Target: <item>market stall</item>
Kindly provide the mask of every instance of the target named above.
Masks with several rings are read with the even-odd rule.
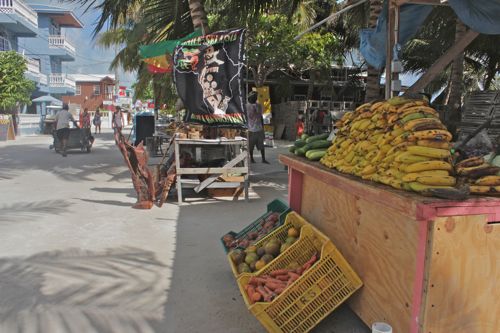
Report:
[[[496,332],[500,324],[499,288],[492,282],[500,280],[500,269],[495,256],[500,249],[500,198],[486,197],[477,197],[458,202],[425,197],[396,190],[336,172],[302,158],[283,154],[279,160],[289,167],[289,195],[290,207],[301,214],[330,238],[364,282],[364,286],[349,302],[350,306],[365,323],[370,324],[381,319],[391,324],[395,332],[464,332],[464,326],[469,331]]]

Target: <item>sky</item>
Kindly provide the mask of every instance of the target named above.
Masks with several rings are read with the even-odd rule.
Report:
[[[65,30],[65,34],[76,48],[77,52],[76,58],[74,62],[63,62],[66,73],[97,74],[116,74],[109,70],[109,66],[114,57],[115,53],[115,49],[105,49],[96,45],[93,35],[95,24],[101,14],[95,10],[85,12],[85,8],[69,3],[58,0],[25,0],[30,4],[46,4],[58,7],[63,7],[72,9],[83,24],[85,28],[81,29],[69,28]],[[130,87],[135,82],[135,75],[132,73],[127,73],[120,70],[117,74],[121,85]]]

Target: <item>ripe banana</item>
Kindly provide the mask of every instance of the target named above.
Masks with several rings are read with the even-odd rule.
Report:
[[[351,163],[355,156],[355,152],[353,151],[351,151],[344,159],[347,164],[351,164]]]
[[[397,96],[395,97],[393,97],[388,100],[387,99],[387,103],[391,105],[392,106],[397,106],[412,102],[412,100],[407,99],[403,97]]]
[[[388,152],[387,155],[391,155],[394,154],[399,151],[406,151],[407,146],[408,146],[412,143],[406,142],[404,142],[400,144],[392,147]]]
[[[421,194],[431,196],[433,196],[449,200],[466,200],[469,194],[469,188],[467,187],[458,188],[452,187],[448,187],[450,188],[431,188],[423,191]]]
[[[475,185],[471,185],[470,188],[470,192],[474,194],[486,194],[492,191],[490,186],[483,186]]]
[[[403,178],[404,174],[396,168],[389,168],[385,173],[386,175],[394,178],[400,180]]]
[[[408,122],[404,125],[404,129],[407,131],[414,131],[414,132],[423,130],[438,129],[446,129],[439,119],[433,118],[418,118],[420,119],[415,119]]]
[[[424,113],[416,112],[414,113],[412,113],[402,118],[400,122],[403,124],[405,124],[413,120],[422,119],[422,118],[426,118],[426,116]]]
[[[422,106],[427,106],[428,104],[426,101],[422,100],[414,100],[401,106],[398,110],[399,113],[402,113],[411,108]]]
[[[410,173],[423,171],[434,170],[444,170],[451,171],[452,167],[450,163],[442,161],[434,160],[432,161],[427,161],[414,163],[407,166],[404,170],[406,173]]]
[[[387,122],[389,124],[393,124],[399,120],[400,119],[400,115],[399,114],[395,114],[388,117]]]
[[[370,103],[366,103],[364,104],[363,104],[357,108],[356,108],[355,112],[359,112],[366,109],[370,109],[370,108],[372,104]]]
[[[413,154],[426,157],[442,159],[447,159],[451,157],[451,154],[449,150],[433,148],[424,147],[420,146],[416,145],[418,146],[409,146],[407,147],[407,151]]]
[[[483,157],[474,157],[467,159],[460,162],[456,164],[456,168],[463,168],[479,166],[485,163],[485,161]]]
[[[416,139],[411,132],[407,131],[395,138],[392,142],[393,145],[398,145],[405,142],[415,142],[416,140]]]
[[[416,192],[421,192],[426,191],[430,189],[441,188],[445,189],[454,188],[451,186],[433,185],[427,185],[416,182],[410,182],[409,184],[411,189]]]
[[[452,136],[451,133],[446,130],[442,130],[436,129],[438,130],[426,130],[414,132],[410,137],[412,139],[416,141],[417,140],[439,140],[446,141],[450,142],[452,140]]]
[[[390,144],[388,144],[380,146],[380,150],[385,153],[386,153],[393,148],[392,147]]]
[[[433,116],[437,118],[439,117],[439,113],[432,108],[431,107],[423,106],[416,106],[414,107],[406,108],[399,110],[402,115],[401,115],[403,118],[413,113],[422,113],[427,114]]]
[[[418,162],[428,161],[432,158],[423,156],[415,155],[408,151],[404,152],[401,152],[397,154],[396,155],[395,161],[404,163],[411,164]]]
[[[361,175],[366,176],[366,175],[370,175],[376,172],[376,167],[372,165],[367,165],[366,168],[365,166],[361,172]]]
[[[449,186],[454,186],[456,183],[456,178],[449,176],[420,176],[415,180],[419,183],[426,185],[430,185]]]
[[[456,168],[458,175],[467,177],[473,179],[474,179],[480,178],[485,176],[496,175],[499,171],[500,173],[500,168],[486,163],[482,164],[483,165],[472,167],[460,167]]]
[[[405,174],[401,179],[405,182],[412,182],[417,181],[417,178],[420,177],[426,176],[443,177],[449,176],[449,172],[445,170],[431,170],[427,171],[417,172]]]
[[[370,110],[373,112],[377,111],[377,110],[385,104],[385,101],[381,101],[377,102],[372,105],[371,104]]]
[[[353,142],[351,139],[347,139],[347,140],[343,142],[340,144],[340,148],[344,150],[345,149]]]
[[[445,149],[449,150],[451,147],[450,143],[446,141],[428,140],[418,140],[417,143],[418,146],[428,147],[430,148]]]
[[[479,179],[475,182],[475,185],[484,186],[500,186],[500,176],[495,175],[493,176],[486,176]]]

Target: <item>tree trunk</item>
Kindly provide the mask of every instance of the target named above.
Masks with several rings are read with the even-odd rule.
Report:
[[[311,69],[313,70],[309,70],[309,81],[307,93],[307,100],[312,100],[314,93],[314,86],[319,76],[319,74],[317,70]]]
[[[201,28],[203,33],[203,34],[207,34],[209,32],[208,25],[207,15],[204,9],[203,2],[203,0],[188,0],[192,22],[195,29],[197,29]]]
[[[460,121],[460,108],[462,100],[463,88],[464,59],[464,54],[463,52],[454,59],[452,64],[450,80],[450,88],[448,97],[446,103],[450,112],[448,127],[451,133],[455,133],[457,125]],[[455,38],[455,41],[461,40],[466,31],[466,26],[457,18]]]
[[[365,102],[367,102],[379,99],[382,97],[380,93],[380,71],[368,65],[367,76],[367,80],[365,98]],[[378,16],[382,10],[382,0],[370,0],[370,7],[369,28],[375,28],[377,23]]]

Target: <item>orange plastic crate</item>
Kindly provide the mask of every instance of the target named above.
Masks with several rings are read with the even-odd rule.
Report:
[[[325,317],[332,312],[362,286],[362,282],[330,240],[310,224],[302,228],[301,238],[291,247],[257,274],[243,274],[238,280],[238,285],[245,302],[250,311],[269,332],[297,333],[310,331]],[[253,275],[262,276],[274,270],[286,268],[292,261],[302,265],[317,252],[321,252],[320,259],[305,273],[279,296],[271,302],[258,302],[252,305],[249,300],[245,288],[249,280]]]

